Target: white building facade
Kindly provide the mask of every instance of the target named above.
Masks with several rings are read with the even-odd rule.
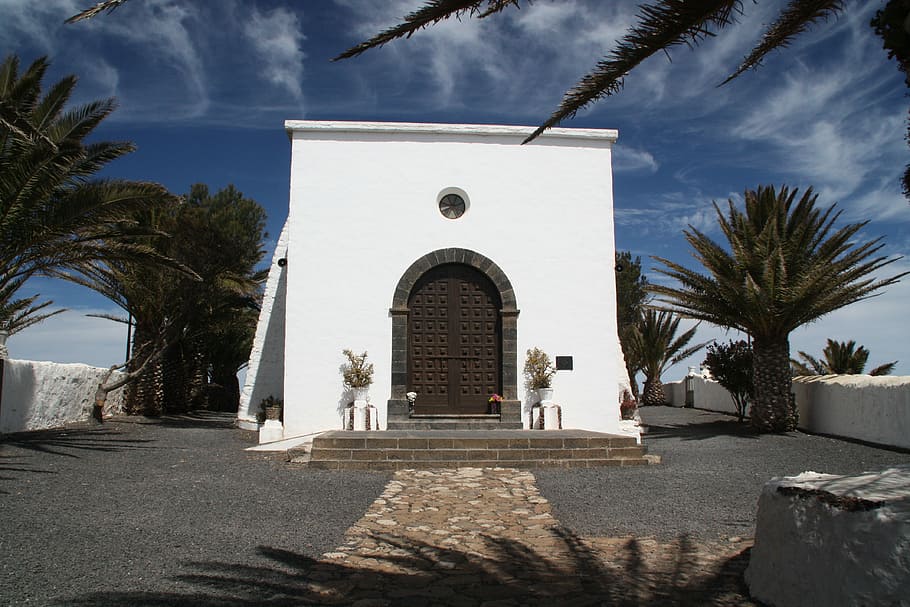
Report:
[[[522,146],[532,128],[485,125],[289,121],[285,124],[292,144],[289,216],[275,253],[239,413],[240,424],[253,428],[259,401],[270,395],[284,399],[283,438],[289,438],[342,428],[343,411],[352,399],[341,380],[342,350],[367,351],[376,371],[369,397],[379,413],[379,425],[411,415],[405,393],[417,392],[414,413],[439,415],[485,413],[490,394],[503,395],[502,419],[527,424],[534,395],[525,389],[522,373],[526,350],[537,346],[570,368],[556,372],[554,401],[562,406],[562,427],[618,433],[620,426],[618,387],[627,381],[617,334],[611,153],[618,134],[615,130],[555,129]]]

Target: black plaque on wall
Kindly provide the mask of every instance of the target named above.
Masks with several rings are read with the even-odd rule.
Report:
[[[573,356],[556,356],[555,360],[556,370],[573,370]]]

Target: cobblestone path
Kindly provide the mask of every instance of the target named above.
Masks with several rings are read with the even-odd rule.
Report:
[[[345,543],[322,557],[308,573],[310,596],[325,604],[340,604],[364,607],[423,605],[504,607],[515,605],[751,605],[741,581],[748,543],[698,544],[683,538],[668,544],[636,538],[578,538],[562,527],[553,516],[549,502],[539,494],[532,472],[511,469],[463,468],[425,471],[406,470],[398,472],[360,521],[347,530]]]

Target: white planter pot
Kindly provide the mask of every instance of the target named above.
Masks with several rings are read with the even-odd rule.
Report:
[[[368,401],[369,387],[363,387],[361,388],[352,388],[355,409],[362,409],[368,406]]]
[[[539,388],[536,390],[540,404],[545,406],[553,403],[553,398],[554,390],[551,386],[547,388]]]

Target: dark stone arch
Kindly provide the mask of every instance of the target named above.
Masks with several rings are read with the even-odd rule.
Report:
[[[404,272],[395,289],[390,310],[392,325],[391,395],[388,408],[388,420],[408,418],[407,389],[408,303],[411,293],[419,278],[433,268],[445,264],[463,264],[476,269],[489,278],[498,291],[502,305],[501,313],[502,327],[502,363],[501,374],[504,400],[502,412],[502,421],[520,421],[520,406],[517,387],[517,319],[519,312],[513,287],[507,276],[497,264],[480,253],[463,248],[447,248],[433,251],[419,258]]]

